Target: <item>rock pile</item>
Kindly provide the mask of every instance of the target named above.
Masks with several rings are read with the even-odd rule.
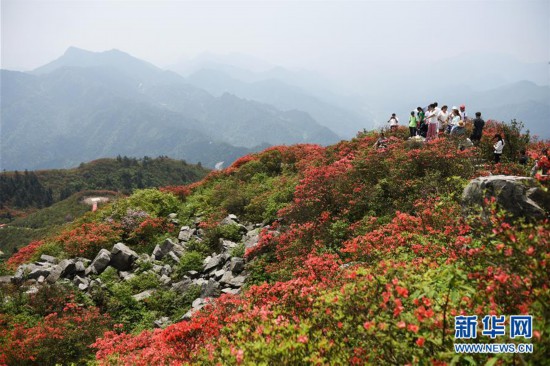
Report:
[[[82,258],[64,259],[60,261],[52,256],[42,255],[39,261],[19,266],[14,275],[9,279],[12,283],[21,284],[26,281],[30,286],[28,293],[36,292],[41,284],[48,283],[52,284],[58,281],[70,281],[82,291],[90,292],[97,286],[104,286],[98,276],[109,267],[115,268],[121,281],[127,281],[136,276],[138,265],[148,264],[151,269],[145,271],[154,273],[162,285],[182,295],[193,286],[200,287],[200,296],[193,301],[192,309],[181,318],[189,319],[192,314],[204,306],[208,298],[216,297],[223,293],[230,294],[238,294],[247,280],[246,262],[244,258],[232,256],[232,249],[240,244],[224,239],[220,239],[219,251],[205,258],[202,271],[188,271],[183,277],[175,278],[175,267],[186,252],[186,246],[191,241],[202,241],[204,233],[198,226],[199,220],[196,220],[196,227],[182,226],[177,239],[167,239],[155,247],[151,254],[138,254],[123,243],[116,243],[111,250],[101,249],[92,261]],[[259,240],[259,232],[264,227],[260,224],[243,226],[235,215],[228,215],[219,225],[239,225],[243,234],[240,242],[247,249],[256,246]],[[141,301],[151,296],[157,289],[151,288],[133,296],[135,300]],[[166,319],[159,319],[154,323],[158,326],[166,326],[170,321]],[[8,278],[2,278],[3,282],[7,282]]]

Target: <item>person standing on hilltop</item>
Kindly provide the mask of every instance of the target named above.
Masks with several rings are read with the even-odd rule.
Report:
[[[473,121],[474,128],[470,138],[473,142],[479,142],[481,139],[485,122],[481,117],[481,112],[476,112],[475,114],[476,118]]]
[[[399,122],[398,118],[397,118],[395,113],[393,113],[388,121],[388,122],[390,125],[390,129],[392,132],[397,130]]]
[[[426,137],[426,140],[431,140],[436,138],[437,136],[438,129],[436,105],[432,104],[428,106],[428,110],[426,113],[426,118],[428,125],[428,129]]]
[[[417,107],[417,134],[425,138],[427,134],[427,127],[425,119],[425,114],[424,110],[420,107]]]
[[[497,141],[494,145],[494,160],[495,164],[500,162],[500,158],[503,152],[503,148],[505,144],[503,139],[501,135],[500,134],[496,134],[493,139],[497,139]]]
[[[415,116],[415,112],[413,111],[411,111],[409,121],[409,126],[410,136],[411,138],[415,136],[416,136],[417,130],[417,119]]]
[[[448,106],[444,105],[439,113],[438,118],[438,132],[439,134],[443,134],[445,128],[446,128],[448,121],[449,115],[447,112]]]
[[[452,113],[450,117],[450,121],[448,130],[449,134],[452,134],[452,131],[458,126],[461,121],[460,113],[458,109],[454,108],[453,109]]]
[[[466,123],[468,119],[466,110],[464,109],[466,108],[464,104],[460,105],[460,115],[463,122]]]

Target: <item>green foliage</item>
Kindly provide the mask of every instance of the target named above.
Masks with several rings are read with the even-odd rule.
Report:
[[[524,132],[524,126],[523,122],[514,119],[508,123],[495,124],[494,122],[489,123],[484,130],[484,134],[480,143],[480,147],[483,158],[490,162],[494,160],[493,154],[494,150],[493,146],[496,141],[494,137],[496,133],[500,134],[503,137],[505,144],[501,158],[501,162],[517,162],[520,154],[519,153],[522,149],[526,149],[530,141],[529,131]]]
[[[212,250],[217,251],[219,247],[219,243],[220,239],[225,239],[236,242],[240,241],[245,230],[241,227],[233,224],[227,225],[219,225],[213,228],[205,230],[205,242]]]
[[[197,252],[201,254],[204,257],[208,256],[211,252],[211,250],[208,246],[204,241],[198,241],[194,239],[192,239],[188,242],[187,242],[185,246],[187,251],[192,252]]]
[[[63,248],[59,243],[51,241],[53,242],[47,242],[40,246],[36,251],[31,260],[35,261],[39,259],[42,254],[53,256],[62,259],[68,256],[67,255],[63,250]]]
[[[174,291],[166,290],[161,290],[154,293],[151,297],[146,300],[146,305],[149,310],[169,317],[174,321],[179,321],[184,314],[189,310],[193,301],[200,296],[201,289],[200,286],[191,286],[185,293],[181,294]]]
[[[177,278],[181,278],[189,271],[201,271],[203,267],[203,261],[205,257],[203,253],[195,251],[186,251],[184,255],[181,257],[179,262],[176,266],[175,270]]]
[[[24,205],[14,205],[20,207],[43,207],[55,202],[63,200],[75,193],[86,190],[107,190],[126,193],[130,193],[135,189],[139,189],[171,185],[191,183],[201,179],[207,174],[208,170],[181,160],[176,160],[165,157],[152,158],[146,157],[139,159],[119,156],[115,159],[100,159],[87,163],[82,163],[78,168],[58,170],[44,170],[23,173],[11,172],[0,173],[0,202],[9,203],[12,199],[17,200],[18,195],[7,189],[31,189],[28,193],[22,192],[22,201],[29,201]],[[30,181],[26,185],[18,181]],[[4,191],[7,199],[1,199]],[[48,202],[48,191],[50,196]]]
[[[7,252],[23,247],[31,242],[59,232],[66,224],[70,223],[91,211],[91,206],[81,202],[86,197],[100,195],[107,197],[111,199],[116,199],[116,194],[99,191],[85,191],[73,195],[48,207],[41,209],[26,216],[15,219],[7,226],[0,230],[0,250]]]
[[[239,243],[237,246],[231,249],[230,254],[233,257],[237,257],[244,258],[245,252],[245,244],[243,243]]]
[[[154,289],[160,286],[159,280],[157,276],[154,272],[145,272],[135,276],[128,280],[118,285],[121,286],[128,286],[133,295],[149,289]]]
[[[104,214],[110,214],[115,219],[119,220],[126,215],[128,209],[136,209],[143,210],[152,217],[166,217],[169,213],[178,212],[180,203],[176,196],[170,193],[162,192],[156,189],[144,189],[142,190],[138,190],[128,198],[117,201]]]

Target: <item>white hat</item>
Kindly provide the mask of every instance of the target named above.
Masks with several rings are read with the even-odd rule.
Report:
[[[452,110],[458,110],[458,107],[454,106],[453,105]]]

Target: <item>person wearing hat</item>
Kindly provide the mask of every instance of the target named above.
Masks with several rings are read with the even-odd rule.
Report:
[[[459,107],[453,106],[451,110],[450,114],[448,118],[448,123],[446,131],[449,135],[453,127],[457,126],[458,122],[460,119],[460,114],[458,108]]]
[[[457,123],[457,125],[453,127],[450,133],[451,136],[461,136],[465,134],[465,125],[464,121],[460,120]]]
[[[450,117],[449,118],[450,122],[448,126],[447,132],[450,134],[454,128],[458,126],[459,121],[461,121],[460,113],[458,109],[459,108],[453,107],[453,109]]]
[[[461,105],[460,106],[460,114],[461,118],[465,123],[468,119],[467,114],[465,109],[465,105],[463,104]]]

